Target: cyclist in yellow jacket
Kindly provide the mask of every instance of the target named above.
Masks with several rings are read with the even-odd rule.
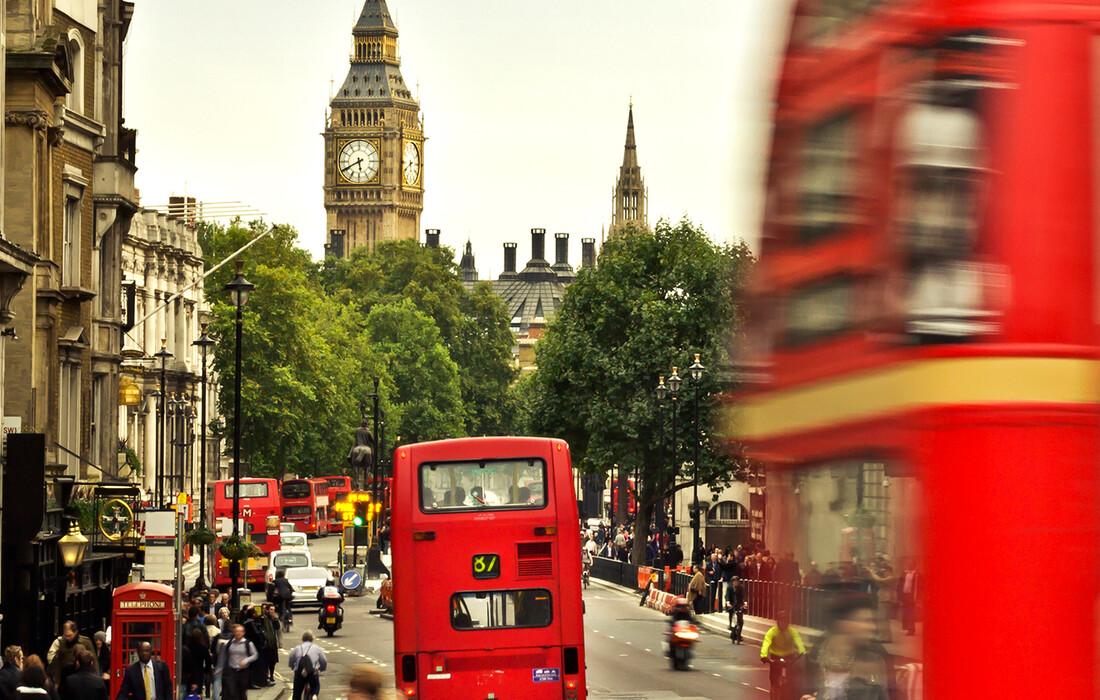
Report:
[[[788,611],[780,610],[776,616],[776,624],[767,631],[761,649],[761,662],[770,664],[771,700],[786,700],[793,695],[793,689],[798,687],[791,664],[807,652],[797,630],[790,625],[790,617]]]

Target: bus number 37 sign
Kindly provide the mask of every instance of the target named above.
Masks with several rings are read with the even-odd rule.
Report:
[[[474,579],[491,579],[500,577],[500,559],[498,554],[479,554],[472,557],[472,571]]]

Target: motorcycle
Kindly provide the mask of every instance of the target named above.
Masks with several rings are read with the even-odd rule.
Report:
[[[699,636],[698,628],[694,623],[686,620],[676,620],[670,627],[667,640],[669,657],[674,670],[687,670],[691,655],[691,651]]]
[[[318,620],[320,628],[323,629],[328,637],[332,637],[336,631],[342,627],[343,617],[342,605],[335,602],[324,602],[319,611]]]

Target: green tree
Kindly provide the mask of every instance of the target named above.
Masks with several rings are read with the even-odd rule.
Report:
[[[430,317],[417,309],[410,299],[374,306],[366,320],[366,333],[371,343],[386,359],[387,370],[391,378],[390,399],[392,408],[386,419],[396,438],[405,443],[465,436],[465,429],[457,366],[443,345],[438,329]]]
[[[562,305],[536,349],[538,371],[524,391],[530,432],[564,437],[570,442],[574,457],[585,472],[605,473],[615,464],[620,468],[622,493],[626,490],[625,476],[639,473],[637,532],[646,532],[657,505],[694,483],[692,414],[694,391],[686,370],[698,352],[706,369],[700,384],[700,430],[702,434],[698,483],[720,486],[739,476],[740,465],[725,452],[717,431],[719,395],[732,388],[728,349],[740,319],[736,302],[752,257],[746,245],[715,245],[702,230],[685,219],[674,227],[662,219],[652,232],[633,230],[604,244],[596,268],[583,268],[564,296]],[[668,376],[675,365],[685,379],[678,399],[666,411],[664,464],[659,458],[660,414],[654,391],[660,376]],[[635,539],[634,560],[643,560],[645,537]],[[677,411],[677,435],[671,435],[669,413]],[[673,440],[678,450],[677,466],[671,459]]]
[[[488,284],[480,284],[468,292],[462,284],[450,249],[425,247],[412,240],[380,243],[374,251],[364,248],[354,250],[348,259],[326,258],[321,274],[326,289],[336,298],[359,306],[365,316],[377,306],[408,300],[421,312],[431,318],[439,332],[441,340],[458,369],[465,428],[472,435],[508,434],[514,430],[514,410],[508,402],[510,386],[516,375],[512,362],[511,349],[513,342],[503,301],[493,295]]]

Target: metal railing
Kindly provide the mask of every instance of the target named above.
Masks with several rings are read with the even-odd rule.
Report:
[[[638,566],[612,559],[601,557],[594,557],[590,575],[596,578],[627,587],[633,590],[637,590]]]

